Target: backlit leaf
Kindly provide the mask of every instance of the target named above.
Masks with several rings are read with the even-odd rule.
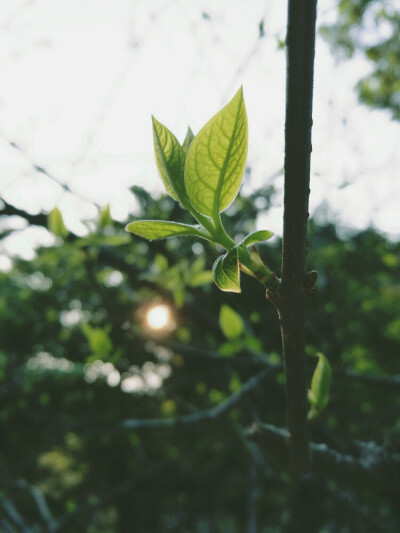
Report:
[[[183,204],[187,203],[187,197],[184,184],[184,172],[185,152],[172,132],[165,126],[152,117],[153,127],[153,135],[156,163],[165,187],[168,193],[173,199],[181,201]]]
[[[261,241],[264,241],[270,239],[274,234],[274,233],[267,230],[260,230],[252,233],[243,239],[242,244],[247,247]]]
[[[238,256],[238,249],[235,247],[225,255],[218,258],[213,266],[213,277],[216,284],[223,291],[241,293],[240,282],[240,274]]]
[[[150,240],[161,239],[178,236],[196,236],[204,238],[207,238],[206,234],[201,230],[199,226],[194,226],[185,224],[166,221],[150,220],[145,221],[141,220],[130,223],[126,227],[126,231]]]
[[[200,213],[215,218],[232,203],[238,192],[245,168],[247,156],[248,135],[247,118],[242,90],[241,88],[229,103],[210,120],[200,131],[194,139],[188,151],[185,164],[185,185],[188,196],[192,204]]]
[[[187,131],[187,132],[186,136],[182,145],[182,148],[185,154],[186,154],[195,136],[194,135],[190,127],[189,127]]]

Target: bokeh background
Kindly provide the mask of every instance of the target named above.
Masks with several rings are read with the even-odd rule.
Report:
[[[245,278],[242,296],[220,293],[212,283],[210,270],[220,251],[204,243],[173,239],[149,244],[124,232],[125,223],[139,217],[192,221],[164,192],[153,158],[151,113],[183,140],[188,125],[196,132],[243,85],[249,120],[249,158],[241,194],[223,217],[227,227],[237,238],[254,229],[269,229],[277,235],[259,250],[264,259],[279,274],[282,218],[285,86],[285,44],[286,4],[280,0],[246,1],[122,0],[14,0],[0,3],[0,269],[0,432],[0,529],[5,532],[292,531],[399,531],[398,488],[388,481],[386,490],[313,478],[301,492],[292,487],[288,473],[266,451],[243,438],[243,432],[255,419],[285,426],[284,376],[280,371],[242,398],[216,421],[200,422],[169,428],[122,429],[124,419],[170,419],[215,408],[235,393],[266,364],[281,364],[278,320],[255,281]],[[307,352],[324,351],[335,371],[330,406],[312,426],[312,439],[350,454],[356,441],[375,441],[388,452],[399,454],[400,294],[399,270],[400,154],[400,5],[398,0],[329,0],[319,4],[315,71],[309,267],[319,270],[318,293],[310,299],[307,324]],[[231,333],[224,327],[223,304],[230,309]],[[54,207],[59,208],[63,221],[49,217]]]

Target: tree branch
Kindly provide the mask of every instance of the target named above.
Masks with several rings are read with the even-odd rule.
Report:
[[[49,533],[53,533],[56,529],[56,523],[52,515],[47,503],[46,499],[40,490],[35,486],[30,484],[23,479],[15,481],[15,485],[22,489],[27,490],[34,500],[41,516],[46,525],[47,530]]]
[[[343,454],[323,444],[310,443],[311,467],[313,472],[323,477],[327,477],[356,488],[365,487],[372,487],[375,491],[377,487],[384,488],[391,485],[396,486],[400,475],[400,454],[390,454],[382,447],[373,442],[357,443],[360,452],[358,456]],[[290,455],[290,435],[288,431],[268,424],[255,423],[245,433],[246,437],[258,443],[271,452],[281,463],[286,464]]]
[[[261,382],[269,375],[271,369],[266,369],[261,372],[247,381],[242,387],[216,406],[210,409],[186,415],[180,417],[161,419],[131,419],[125,420],[122,424],[123,428],[127,429],[160,428],[175,428],[181,426],[188,425],[205,421],[212,421],[217,419],[230,409],[246,395],[258,387]]]
[[[8,139],[4,133],[0,132],[0,134],[3,138],[9,145],[20,153],[31,166],[34,171],[42,174],[52,181],[58,184],[63,190],[76,196],[87,202],[90,202],[98,207],[102,207],[98,203],[88,196],[84,194],[74,190],[67,184],[62,181],[53,175],[48,169],[41,165],[36,162],[26,151],[23,147],[16,142],[12,140]]]
[[[284,197],[284,221],[282,263],[282,283],[277,304],[280,318],[283,350],[285,365],[288,427],[290,434],[290,465],[295,472],[305,472],[309,466],[305,358],[305,293],[304,286],[306,274],[306,246],[310,169],[314,54],[315,44],[316,0],[288,0],[287,57],[286,120],[285,133],[285,174]]]
[[[284,365],[279,363],[271,363],[268,359],[268,354],[264,353],[256,354],[244,352],[228,357],[221,356],[218,352],[174,341],[167,344],[171,349],[184,355],[191,357],[205,358],[218,363],[228,364],[235,363],[250,366],[265,366],[271,370],[271,375],[284,370]],[[370,385],[383,386],[396,389],[400,388],[400,375],[391,376],[360,373],[352,370],[337,368],[332,368],[332,372],[335,378],[343,379]],[[315,365],[307,364],[306,367],[310,374],[314,370]]]
[[[1,503],[5,511],[14,524],[20,528],[19,530],[23,533],[32,533],[32,529],[27,526],[22,516],[11,501],[7,499],[3,499]]]

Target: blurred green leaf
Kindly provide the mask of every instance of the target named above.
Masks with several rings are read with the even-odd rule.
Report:
[[[65,225],[63,219],[62,215],[60,211],[57,207],[54,207],[52,211],[48,215],[48,229],[55,235],[64,238],[69,234],[69,231]]]
[[[312,378],[311,388],[308,392],[308,399],[311,405],[311,408],[308,415],[309,419],[312,419],[316,417],[325,409],[328,404],[332,377],[332,371],[328,360],[322,353],[318,352],[316,355],[319,359]]]
[[[101,357],[105,357],[109,355],[113,348],[113,344],[109,335],[110,327],[104,328],[92,328],[89,324],[85,323],[81,325],[81,330],[87,339],[90,351],[93,352],[93,355]]]
[[[210,283],[213,279],[213,275],[212,271],[208,270],[204,270],[206,271],[196,273],[192,276],[191,277],[188,283],[189,287],[198,287],[202,285]]]
[[[235,339],[241,336],[244,332],[244,323],[240,315],[229,306],[224,303],[221,307],[219,317],[219,324],[222,331],[226,338],[231,339]]]
[[[101,229],[103,229],[108,226],[113,224],[113,221],[110,214],[110,207],[108,203],[103,210],[100,211],[99,221],[99,225]]]

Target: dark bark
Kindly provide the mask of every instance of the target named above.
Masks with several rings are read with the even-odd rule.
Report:
[[[284,197],[284,221],[282,267],[282,284],[280,290],[279,310],[286,378],[288,428],[290,433],[290,465],[295,472],[305,472],[309,467],[309,452],[307,418],[305,355],[305,306],[306,248],[310,169],[314,53],[315,45],[316,0],[305,0],[301,2],[289,0],[288,8],[287,55],[286,122],[285,131],[285,174]]]

